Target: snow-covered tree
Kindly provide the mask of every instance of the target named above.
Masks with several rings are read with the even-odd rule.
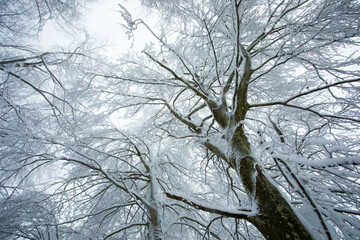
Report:
[[[0,237],[3,239],[61,239],[71,233],[70,229],[61,228],[57,224],[58,211],[53,211],[53,204],[49,201],[49,196],[39,192],[31,191],[27,191],[20,194],[11,196],[12,197],[7,196],[1,199],[0,206],[1,211],[0,220]]]
[[[359,152],[359,73],[358,69],[359,55],[353,50],[359,45],[359,5],[357,1],[248,1],[235,0],[231,1],[142,1],[150,7],[157,7],[163,17],[162,28],[157,31],[149,28],[141,19],[132,19],[130,14],[123,9],[123,15],[130,30],[144,26],[153,34],[154,43],[144,50],[142,56],[136,60],[124,58],[121,69],[123,82],[129,85],[126,94],[132,105],[153,106],[158,111],[153,121],[164,137],[179,138],[189,142],[196,141],[199,147],[197,160],[204,157],[217,163],[221,162],[229,178],[240,177],[242,193],[237,207],[242,206],[246,197],[253,211],[242,217],[253,224],[266,239],[307,239],[323,237],[328,239],[343,238],[349,239],[359,236],[357,199]],[[189,203],[185,196],[167,193],[168,197]],[[114,85],[108,90],[115,96],[122,91]]]
[[[158,23],[151,27],[143,19],[135,19],[123,5],[118,5],[129,37],[134,37],[141,28],[150,34],[149,43],[141,53],[132,53],[107,62],[92,48],[85,44],[69,52],[41,53],[24,50],[18,44],[15,51],[28,54],[9,55],[9,46],[2,46],[1,75],[0,161],[1,207],[13,206],[17,199],[28,201],[36,224],[61,232],[62,239],[257,239],[354,239],[360,235],[359,214],[359,134],[360,80],[358,47],[360,34],[359,1],[301,0],[258,1],[252,0],[196,0],[178,1],[142,0],[142,4],[153,14],[159,16]],[[28,197],[29,188],[43,193],[54,217],[46,218],[36,211],[39,201]],[[39,16],[50,16],[51,8],[45,8],[47,1],[39,1]],[[12,226],[30,223],[25,215],[18,212]],[[29,224],[29,231],[33,231],[34,224]],[[11,40],[17,35],[5,35]]]

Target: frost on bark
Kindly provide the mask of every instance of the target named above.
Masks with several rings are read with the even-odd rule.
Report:
[[[243,47],[238,52],[244,57],[244,69],[241,76],[235,69],[235,81],[240,83],[238,87],[235,91],[236,95],[234,99],[236,108],[233,111],[233,115],[227,113],[230,117],[224,121],[221,121],[216,112],[212,111],[215,119],[222,122],[218,124],[228,129],[227,131],[234,133],[226,138],[231,148],[231,154],[224,159],[238,174],[253,204],[255,204],[259,211],[258,215],[249,217],[247,220],[254,224],[266,239],[313,239],[310,233],[279,191],[262,171],[260,166],[254,158],[242,123],[245,119],[249,106],[246,98],[247,94],[248,84],[251,78],[251,60],[249,55]]]

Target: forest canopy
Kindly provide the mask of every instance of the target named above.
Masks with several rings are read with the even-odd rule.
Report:
[[[143,17],[134,15],[131,1],[117,1],[114,9],[121,19],[117,26],[128,38],[119,38],[119,43],[142,41],[143,49],[131,48],[115,57],[104,50],[112,47],[93,37],[80,27],[89,6],[89,1],[75,0],[7,0],[0,3],[0,239],[274,239],[356,239],[360,237],[360,144],[360,70],[359,66],[360,20],[360,3],[356,0],[182,0],[137,0]],[[49,22],[54,23],[66,33],[79,37],[67,47],[44,49],[39,40]]]

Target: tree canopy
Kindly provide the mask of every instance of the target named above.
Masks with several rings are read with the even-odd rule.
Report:
[[[67,28],[75,21],[85,4],[80,1],[38,1],[4,1],[0,14],[1,29],[0,92],[0,221],[0,237],[6,239],[289,239],[357,239],[360,235],[359,210],[360,118],[360,73],[359,69],[360,5],[358,1],[304,0],[194,0],[174,1],[142,0],[141,4],[149,13],[157,16],[157,25],[133,16],[127,8],[128,1],[119,1],[118,10],[123,19],[122,25],[129,38],[137,38],[136,31],[147,31],[146,47],[140,51],[133,49],[115,59],[109,59],[91,39],[67,50],[49,51],[35,48],[34,39],[49,18]]]

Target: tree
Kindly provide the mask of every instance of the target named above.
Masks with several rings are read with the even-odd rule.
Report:
[[[359,72],[353,68],[358,64],[358,56],[346,53],[353,46],[358,46],[358,3],[354,1],[205,1],[201,2],[189,1],[178,3],[171,1],[143,1],[149,5],[160,7],[169,22],[158,35],[149,29],[159,44],[142,51],[147,58],[141,65],[140,60],[132,61],[123,67],[125,74],[124,80],[143,87],[132,88],[137,92],[127,94],[137,104],[155,104],[161,106],[155,122],[166,135],[179,138],[189,137],[201,143],[205,150],[217,156],[218,160],[232,169],[241,180],[251,203],[259,210],[245,217],[268,239],[310,239],[315,229],[309,228],[285,199],[284,195],[313,211],[319,223],[319,233],[329,239],[335,238],[336,234],[346,238],[353,238],[358,228],[357,219],[358,211],[348,205],[347,210],[328,206],[356,199],[352,190],[358,183],[348,175],[343,179],[338,172],[357,172],[358,157],[357,138],[347,131],[357,131],[359,126],[358,109]],[[138,19],[133,21],[130,14],[124,10],[124,18],[131,29],[145,23]],[[179,197],[166,193],[168,197],[187,202],[186,198]],[[113,94],[119,93],[117,88]]]
[[[2,239],[62,239],[65,235],[70,233],[69,229],[59,229],[56,223],[57,221],[57,212],[52,211],[52,204],[47,201],[50,197],[38,192],[24,192],[9,199],[3,198],[0,203],[1,213],[0,235]]]
[[[1,139],[1,192],[8,202],[27,188],[35,186],[50,196],[58,220],[46,220],[52,227],[71,226],[71,232],[83,238],[113,239],[119,237],[159,239],[239,238],[294,239],[353,239],[360,235],[358,191],[359,138],[355,133],[359,131],[359,86],[358,55],[352,48],[359,45],[359,3],[355,1],[312,1],[308,0],[256,1],[221,0],[215,1],[171,1],[143,0],[142,5],[151,8],[156,7],[165,23],[157,32],[140,19],[133,20],[131,15],[123,6],[119,6],[130,37],[142,26],[153,36],[152,42],[138,55],[131,54],[124,56],[114,65],[92,54],[92,49],[84,45],[75,51],[48,54],[15,61],[6,59],[2,61],[2,84],[3,92],[2,96]],[[120,118],[132,119],[141,123],[121,126]],[[22,71],[15,73],[19,66],[4,67],[22,62]],[[32,71],[25,70],[30,62]]]

